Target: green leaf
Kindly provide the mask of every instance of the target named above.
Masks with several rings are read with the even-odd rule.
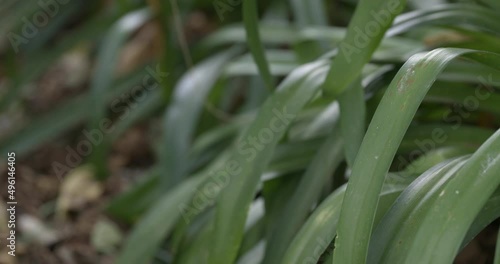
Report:
[[[267,240],[266,253],[263,263],[280,263],[285,252],[290,242],[305,220],[310,212],[312,206],[317,202],[326,179],[332,176],[334,171],[343,159],[342,150],[343,152],[343,142],[337,132],[331,132],[318,151],[309,165],[294,193],[289,198],[284,210],[279,218],[273,224],[272,232],[270,236]]]
[[[330,70],[324,85],[323,89],[326,94],[331,96],[340,95],[354,81],[358,78],[364,65],[370,60],[372,55],[379,45],[385,33],[390,27],[394,19],[404,8],[406,4],[406,0],[392,0],[388,1],[380,0],[361,0],[358,4],[354,15],[350,22],[345,38],[339,45],[338,51],[338,55],[333,59]]]
[[[261,174],[271,159],[274,148],[285,132],[286,128],[304,106],[318,90],[318,85],[325,73],[325,62],[321,61],[311,64],[306,64],[290,74],[277,90],[262,106],[255,120],[237,142],[238,149],[233,150],[231,163],[238,167],[238,173],[229,179],[228,185],[223,189],[216,202],[216,209],[215,228],[212,235],[213,239],[210,255],[209,263],[230,263],[235,260],[238,249],[241,242],[243,227],[249,205],[253,198]],[[226,168],[219,168],[216,173],[223,173]],[[279,121],[281,123],[279,127],[273,125]],[[261,136],[264,141],[259,140]],[[268,135],[263,135],[264,131]]]
[[[190,149],[190,145],[196,130],[196,125],[203,109],[205,100],[210,90],[220,76],[223,66],[237,54],[238,50],[233,49],[218,54],[202,62],[191,70],[180,80],[175,89],[170,103],[164,118],[164,132],[162,148],[160,150],[160,160],[161,188],[164,190],[168,189],[181,182],[186,175],[188,167],[188,157]]]
[[[287,45],[299,44],[303,42],[319,41],[321,44],[326,43],[338,44],[344,38],[346,30],[343,28],[319,26],[308,26],[298,30],[294,27],[279,25],[259,24],[259,30],[261,39],[264,44]],[[424,46],[419,42],[405,38],[395,37],[383,39],[373,59],[393,61],[404,61],[410,56],[416,52],[424,50]],[[246,33],[244,28],[239,25],[232,25],[223,28],[206,38],[200,46],[206,49],[212,49],[222,45],[236,43],[246,43]],[[337,54],[337,49],[323,56],[323,58],[330,58]],[[267,53],[268,58],[272,61],[272,57]],[[275,72],[272,66],[270,72]],[[412,29],[409,26],[407,30]]]
[[[162,195],[160,188],[157,188],[160,180],[157,169],[154,169],[145,175],[143,180],[138,182],[132,187],[121,195],[119,195],[112,200],[108,206],[107,211],[115,217],[120,218],[120,220],[131,223],[137,220],[141,215],[145,211],[153,205]]]
[[[457,147],[453,146],[454,147],[444,147],[435,149],[428,152],[418,158],[405,168],[403,172],[408,174],[415,175],[419,175],[423,173],[436,165],[449,159],[465,155],[471,153],[472,151],[461,147]]]
[[[398,198],[376,228],[371,239],[368,263],[399,263],[400,259],[394,257],[404,250],[408,250],[409,238],[411,233],[415,233],[418,228],[418,219],[428,211],[431,210],[432,202],[438,197],[439,193],[443,186],[463,165],[467,159],[467,157],[455,159],[451,161],[446,161],[430,169],[416,179]]]
[[[346,189],[346,185],[342,185],[325,199],[314,211],[296,235],[288,248],[284,257],[282,263],[296,264],[309,262],[314,263],[318,260],[327,247],[334,238],[337,230],[340,212]],[[377,218],[381,218],[394,201],[407,185],[408,179],[401,178],[401,176],[393,175],[389,174],[386,179],[386,183],[380,197],[380,205],[378,209]],[[328,259],[321,259],[328,262]],[[392,179],[396,179],[393,183]]]
[[[189,200],[196,191],[196,187],[201,181],[203,177],[192,177],[182,183],[176,188],[159,199],[152,207],[145,216],[141,219],[127,239],[121,253],[117,259],[117,263],[125,264],[150,263],[154,256],[156,251],[167,234],[174,226],[181,216],[179,212],[179,205]]]
[[[259,70],[260,74],[269,90],[274,90],[274,82],[270,72],[263,45],[261,41],[259,29],[258,16],[257,1],[253,0],[243,0],[243,18],[246,31],[247,41],[250,50],[253,56],[253,58]]]
[[[500,178],[497,173],[500,169],[500,130],[499,130],[474,153],[457,174],[444,188],[439,195],[438,199],[432,205],[432,210],[423,219],[416,235],[411,243],[410,250],[406,252],[405,262],[413,262],[420,261],[428,263],[452,263],[470,226],[487,201],[500,184]]]
[[[257,246],[263,239],[265,235],[266,227],[265,211],[264,207],[264,203],[261,198],[254,202],[250,208],[245,228],[245,233],[244,238],[241,245],[240,250],[238,255],[243,256]]]
[[[500,26],[497,22],[497,12],[477,5],[458,3],[460,4],[451,4],[441,5],[422,10],[413,11],[399,16],[395,19],[394,24],[387,33],[388,36],[392,36],[406,32],[415,27],[429,25],[450,26],[465,25],[468,27],[473,26],[478,29],[498,35],[500,31]]]
[[[172,247],[171,251],[174,255],[173,263],[184,264],[193,263],[203,263],[206,259],[206,254],[208,254],[208,246],[210,242],[210,235],[212,230],[213,210],[205,212],[195,219],[194,223],[189,226],[185,226],[181,229],[177,228],[174,232],[172,239],[174,244],[178,230],[182,231],[183,237],[178,238],[180,243],[181,243],[178,249]]]
[[[372,231],[375,212],[377,205],[377,197],[382,187],[383,179],[389,168],[400,143],[413,117],[425,95],[439,74],[450,61],[462,55],[493,67],[498,61],[500,56],[491,53],[459,49],[437,49],[426,54],[419,54],[414,56],[402,67],[384,95],[368,129],[353,167],[342,209],[339,225],[339,229],[334,256],[334,263],[365,263],[368,245]]]
[[[311,25],[328,25],[328,19],[326,15],[324,3],[323,1],[317,0],[304,1],[298,0],[290,0],[290,4],[292,8],[293,12],[295,16],[296,24],[300,27]]]
[[[345,92],[341,94],[339,98],[340,112],[340,127],[344,141],[345,139],[345,154],[348,165],[352,167],[358,151],[364,136],[365,128],[366,125],[365,116],[366,107],[365,102],[364,88],[361,84],[361,79],[353,83]]]
[[[132,33],[150,19],[151,15],[149,9],[142,9],[128,14],[115,23],[110,30],[104,41],[102,46],[99,51],[97,65],[91,83],[92,108],[91,117],[89,124],[89,129],[97,129],[101,130],[102,125],[105,121],[110,122],[106,117],[106,102],[102,95],[111,85],[113,80],[113,76],[118,60],[118,55],[121,47]],[[96,169],[96,173],[97,177],[102,179],[106,177],[106,161],[105,156],[109,145],[105,143],[96,146],[90,158]]]

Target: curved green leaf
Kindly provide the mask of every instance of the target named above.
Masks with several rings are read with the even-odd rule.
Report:
[[[232,160],[239,168],[237,174],[230,178],[228,183],[222,191],[216,202],[216,211],[215,228],[212,235],[213,241],[210,253],[209,263],[229,263],[235,260],[242,236],[243,227],[246,217],[248,207],[253,198],[261,174],[272,156],[273,151],[280,138],[284,135],[286,128],[304,106],[318,90],[318,83],[325,75],[325,61],[320,61],[312,64],[307,64],[297,69],[282,83],[280,88],[265,102],[255,120],[237,142],[238,149],[233,151]],[[224,167],[214,172],[225,172]],[[276,126],[278,121],[282,124],[280,128]],[[268,135],[261,136],[263,131]],[[264,141],[260,141],[259,137],[263,137]]]
[[[169,189],[180,182],[186,175],[188,167],[187,161],[190,149],[191,142],[195,132],[197,122],[200,116],[204,106],[204,102],[210,90],[219,78],[222,71],[223,66],[237,54],[238,50],[233,49],[218,54],[202,62],[192,69],[180,80],[175,89],[169,106],[165,114],[163,127],[164,133],[162,148],[160,150],[160,173],[162,176],[161,185],[163,190]]]
[[[89,124],[90,129],[100,129],[103,123],[106,119],[106,101],[102,95],[111,85],[113,80],[113,76],[118,60],[118,56],[120,48],[131,34],[150,19],[151,15],[149,9],[142,9],[128,14],[115,23],[107,35],[99,52],[95,71],[91,83],[91,89],[92,105],[91,118]],[[105,143],[95,147],[90,159],[96,168],[96,174],[98,178],[105,178],[106,174],[106,162],[105,155],[109,145]]]
[[[432,206],[433,210],[425,216],[411,245],[410,249],[406,253],[405,261],[412,263],[416,262],[433,263],[452,263],[470,226],[487,201],[500,184],[500,178],[497,173],[500,169],[500,130],[499,130],[475,152],[452,180],[445,186]]]
[[[390,256],[390,254],[395,255],[404,250],[408,250],[409,238],[411,232],[415,232],[418,227],[418,219],[431,209],[432,202],[438,197],[439,193],[443,186],[464,164],[467,158],[458,158],[451,161],[442,163],[432,168],[416,179],[398,198],[376,228],[371,239],[368,259],[368,263],[404,263],[399,259]]]
[[[386,92],[372,120],[362,144],[357,158],[353,167],[342,209],[334,256],[334,263],[365,263],[368,246],[372,230],[374,217],[377,204],[377,197],[382,187],[383,179],[389,168],[399,145],[413,117],[425,95],[439,74],[449,62],[460,56],[465,56],[493,67],[498,68],[499,56],[491,53],[459,49],[438,49],[425,54],[419,54],[412,57],[400,70]]]

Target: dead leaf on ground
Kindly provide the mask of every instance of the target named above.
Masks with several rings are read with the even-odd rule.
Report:
[[[75,169],[65,177],[61,186],[60,193],[57,202],[57,215],[63,218],[67,215],[68,211],[77,211],[81,209],[86,205],[97,200],[103,192],[103,186],[94,177],[93,169],[89,166],[84,166]]]

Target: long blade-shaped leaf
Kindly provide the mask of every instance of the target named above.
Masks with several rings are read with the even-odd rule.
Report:
[[[331,67],[323,88],[326,93],[332,95],[339,95],[359,76],[363,67],[371,58],[373,53],[379,45],[386,31],[391,25],[394,19],[404,8],[406,4],[406,0],[392,0],[388,1],[382,0],[361,0],[358,4],[354,15],[349,24],[348,30],[344,39],[339,45],[339,51],[337,56],[333,59]]]
[[[433,205],[433,210],[426,215],[410,248],[405,259],[406,263],[420,262],[425,263],[451,263],[455,257],[470,226],[484,205],[500,184],[500,178],[497,174],[500,170],[500,129],[490,139],[485,142],[477,152],[473,154],[469,160],[451,181],[446,185]]]
[[[182,181],[186,175],[189,163],[187,161],[190,149],[197,123],[203,109],[204,102],[210,90],[219,78],[224,65],[237,54],[237,50],[232,49],[214,56],[206,60],[191,70],[181,79],[176,87],[170,104],[166,112],[164,123],[164,142],[160,151],[161,157],[160,172],[162,176],[161,184],[163,189],[168,189]]]
[[[228,185],[224,188],[216,203],[216,211],[215,228],[213,234],[213,240],[209,262],[213,264],[222,263],[230,263],[234,261],[242,238],[244,225],[248,208],[253,198],[261,174],[272,156],[273,151],[277,143],[285,133],[286,128],[304,106],[318,91],[318,82],[323,80],[326,70],[324,60],[311,64],[307,64],[299,68],[282,83],[282,87],[265,102],[253,123],[237,143],[238,149],[233,153],[232,164],[236,164],[239,169],[237,174],[230,178]],[[226,169],[222,168],[215,173],[223,173]]]
[[[449,62],[461,55],[467,54],[468,57],[485,63],[492,67],[498,68],[499,56],[495,54],[461,49],[437,49],[425,55],[419,54],[412,57],[400,70],[386,92],[374,116],[364,139],[353,167],[342,209],[334,257],[334,262],[360,264],[365,263],[368,245],[372,231],[374,217],[377,205],[377,198],[382,186],[384,176],[387,172],[404,135],[423,98],[439,74]]]
[[[335,169],[343,159],[342,151],[343,149],[343,143],[337,131],[333,131],[330,135],[324,142],[305,172],[295,192],[289,199],[282,215],[274,223],[274,227],[267,243],[266,255],[263,263],[280,263],[287,248],[294,235],[298,231],[310,212],[312,206],[317,201],[326,178],[332,176]]]
[[[447,4],[423,10],[419,10],[407,13],[397,17],[392,28],[387,31],[387,36],[392,36],[406,32],[415,27],[428,25],[449,26],[455,26],[463,24],[477,28],[484,31],[496,34],[500,31],[500,26],[497,22],[497,14],[496,12],[477,5],[465,4]]]
[[[363,138],[365,130],[365,115],[366,107],[363,87],[361,84],[361,80],[357,80],[339,97],[340,113],[340,121],[342,136],[345,141],[345,154],[348,164],[352,167]]]
[[[295,16],[295,19],[299,27],[311,25],[328,25],[328,18],[326,17],[325,10],[324,1],[316,0],[305,1],[297,0],[289,0],[292,7],[293,12]]]
[[[99,52],[97,64],[91,85],[92,107],[91,118],[89,126],[92,129],[100,129],[102,123],[106,115],[106,101],[102,95],[111,86],[113,79],[113,74],[117,64],[120,47],[124,44],[127,38],[137,29],[150,19],[151,15],[148,9],[142,9],[130,13],[119,20],[110,30]],[[91,159],[96,167],[97,176],[101,178],[105,178],[106,164],[105,154],[108,144],[100,144],[94,150]]]
[[[393,262],[388,262],[390,258],[389,254],[393,253],[396,254],[401,251],[407,249],[409,233],[414,232],[419,227],[414,221],[430,210],[429,206],[438,195],[443,186],[464,164],[467,158],[460,158],[440,164],[430,169],[418,178],[404,191],[378,225],[373,235],[370,246],[369,258],[368,259],[369,263],[399,263],[397,259],[392,259]],[[388,258],[382,261],[382,257]]]
[[[341,206],[343,201],[347,185],[343,185],[325,199],[315,210],[294,238],[286,252],[283,261],[278,263],[289,264],[316,263],[322,254],[327,248],[330,242],[334,239],[337,229]],[[380,206],[377,213],[381,218],[389,207],[408,184],[407,180],[397,175],[389,175],[386,179],[386,184],[380,196]],[[326,254],[330,259],[320,258],[326,263],[331,263],[331,255]],[[398,180],[393,183],[392,178]]]
[[[137,226],[128,238],[120,255],[117,260],[117,263],[124,264],[149,263],[152,259],[161,242],[165,237],[167,233],[175,224],[179,220],[181,216],[178,211],[178,205],[184,203],[192,196],[195,191],[197,186],[202,178],[198,177],[193,177],[180,185],[170,193],[166,194],[153,205],[154,210],[150,210],[139,222]]]
[[[257,1],[253,0],[243,0],[243,17],[246,31],[247,41],[250,50],[253,56],[253,58],[259,70],[260,74],[269,90],[274,90],[273,78],[270,71],[269,66],[264,49],[263,45],[261,41],[259,29],[258,16]]]

